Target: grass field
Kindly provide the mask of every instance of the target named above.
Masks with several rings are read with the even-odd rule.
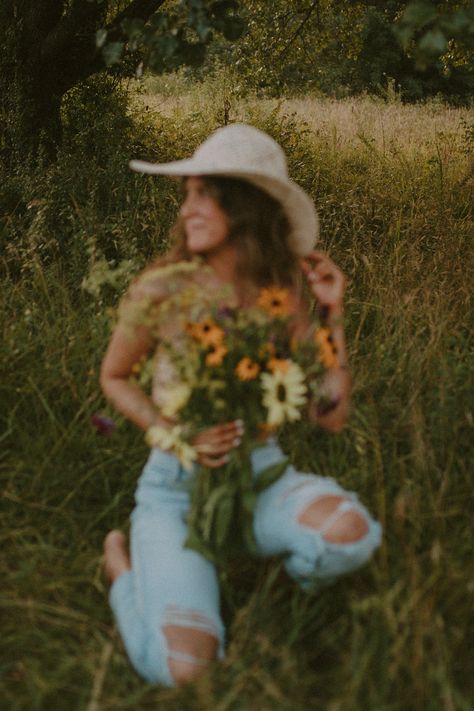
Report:
[[[226,87],[200,86],[184,95],[157,96],[150,84],[133,101],[135,118],[146,105],[146,125],[117,147],[110,145],[117,129],[103,130],[104,144],[80,164],[90,133],[62,153],[57,169],[23,183],[24,211],[12,197],[2,222],[6,243],[2,294],[1,467],[3,501],[1,563],[3,572],[0,698],[4,709],[102,711],[128,709],[251,711],[322,709],[329,711],[467,711],[473,704],[472,650],[473,542],[472,538],[473,346],[471,305],[474,226],[473,179],[474,111],[437,105],[409,106],[367,98],[337,101],[311,98],[277,101],[235,98]],[[355,387],[353,412],[347,429],[336,437],[303,425],[284,435],[284,445],[298,466],[336,477],[346,488],[356,490],[384,527],[383,545],[368,567],[313,597],[301,593],[285,576],[278,561],[239,560],[222,578],[223,612],[229,639],[227,657],[197,683],[174,691],[145,685],[130,668],[112,619],[101,572],[101,544],[110,527],[126,528],[136,480],[147,453],[140,434],[121,420],[111,438],[99,437],[89,423],[92,413],[108,411],[98,388],[98,369],[109,331],[109,312],[132,272],[162,244],[176,204],[175,186],[128,175],[125,164],[130,157],[177,157],[187,154],[224,116],[249,121],[271,132],[287,149],[291,173],[314,198],[321,217],[321,243],[348,274],[347,329]],[[79,286],[90,268],[94,287],[87,292]]]

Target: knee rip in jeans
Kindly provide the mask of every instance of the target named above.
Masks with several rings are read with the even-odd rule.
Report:
[[[190,682],[199,677],[217,656],[219,641],[216,626],[208,617],[196,611],[183,610],[176,607],[170,607],[166,610],[164,623],[162,629],[167,641],[168,653],[168,667],[173,680],[178,684]]]
[[[298,522],[304,526],[318,530],[326,541],[338,544],[346,544],[358,542],[367,535],[369,528],[366,517],[354,502],[341,495],[330,495],[321,495],[312,501],[298,516]]]

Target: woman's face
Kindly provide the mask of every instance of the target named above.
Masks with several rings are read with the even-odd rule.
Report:
[[[227,243],[229,235],[229,219],[209,190],[204,180],[199,177],[190,177],[185,180],[184,189],[184,199],[180,209],[180,213],[183,220],[188,250],[193,254],[209,254],[217,251]]]

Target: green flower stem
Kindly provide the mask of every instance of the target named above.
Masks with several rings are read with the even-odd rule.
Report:
[[[252,439],[244,437],[240,446],[231,452],[229,462],[224,466],[217,469],[199,467],[192,482],[191,497],[191,507],[188,519],[189,532],[185,545],[198,551],[214,563],[223,564],[231,557],[245,550],[253,554],[257,553],[253,531],[254,512],[258,495],[280,477],[287,467],[287,459],[268,467],[260,473],[258,479],[254,482],[251,460],[251,453],[256,444]]]

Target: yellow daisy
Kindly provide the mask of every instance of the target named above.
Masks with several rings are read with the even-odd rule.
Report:
[[[236,366],[235,371],[238,377],[242,381],[246,381],[255,379],[260,371],[260,367],[257,363],[253,361],[248,357],[243,357]]]
[[[225,355],[227,354],[228,350],[225,346],[221,345],[212,345],[210,352],[206,356],[205,363],[209,366],[219,366],[222,362]]]
[[[156,447],[166,451],[170,451],[174,453],[185,469],[192,470],[194,462],[197,458],[197,451],[183,438],[184,430],[180,425],[176,425],[169,429],[158,425],[154,425],[146,431],[145,440],[150,447]]]
[[[266,288],[262,288],[256,304],[273,316],[285,316],[290,313],[289,294],[288,290],[275,287],[270,287]]]
[[[338,366],[337,349],[333,341],[331,330],[327,327],[321,327],[314,332],[314,340],[319,348],[319,357],[322,364],[327,368],[334,368]]]
[[[263,403],[268,410],[267,425],[272,426],[278,426],[287,421],[291,422],[301,418],[300,408],[306,403],[307,386],[304,381],[304,373],[298,365],[290,361],[286,372],[277,369],[272,373],[263,373],[261,377],[262,387],[264,392]]]
[[[188,401],[191,394],[191,387],[186,383],[176,383],[161,391],[162,404],[160,409],[165,417],[173,417],[185,406]]]

